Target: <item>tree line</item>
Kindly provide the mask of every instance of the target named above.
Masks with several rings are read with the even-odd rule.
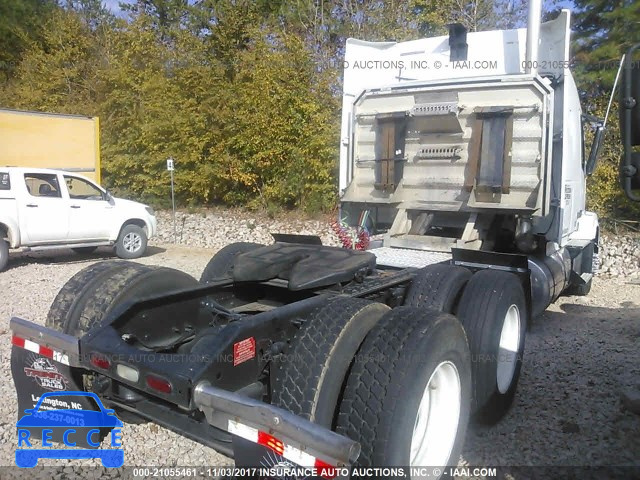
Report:
[[[138,0],[122,4],[116,13],[105,8],[101,0],[0,0],[0,107],[99,116],[101,121],[101,150],[105,182],[115,193],[127,194],[161,206],[168,196],[167,157],[176,161],[176,194],[180,205],[230,204],[259,208],[283,207],[317,211],[328,211],[336,204],[342,54],[348,36],[369,40],[404,40],[446,33],[448,23],[461,22],[471,31],[525,26],[527,2],[523,0],[196,0]],[[575,0],[575,69],[587,113],[602,116],[615,73],[615,64],[624,49],[640,39],[640,3],[627,0]],[[590,182],[592,205],[603,214],[626,214],[633,209],[618,191],[614,170],[620,155],[619,131],[613,118],[599,170]],[[544,1],[544,15],[550,19],[559,9],[556,0]]]

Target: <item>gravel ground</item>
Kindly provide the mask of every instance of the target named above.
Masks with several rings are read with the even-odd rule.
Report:
[[[621,407],[620,391],[640,388],[640,367],[637,356],[640,339],[640,285],[637,280],[638,240],[610,239],[601,263],[613,258],[605,274],[596,278],[590,297],[562,297],[534,322],[528,335],[522,376],[514,407],[498,425],[491,427],[471,425],[462,459],[470,465],[640,465],[640,418]],[[6,271],[0,273],[0,317],[6,320],[0,328],[0,373],[2,377],[0,411],[0,465],[13,465],[15,445],[16,398],[10,374],[10,333],[7,320],[15,315],[43,324],[50,305],[61,286],[75,273],[94,262],[110,257],[109,251],[100,251],[92,255],[78,255],[63,250],[53,252],[14,255]],[[324,221],[282,220],[260,220],[247,214],[224,215],[223,210],[201,214],[180,214],[179,219],[183,223],[182,242],[193,246],[165,244],[173,236],[168,214],[160,212],[161,233],[141,262],[178,268],[198,277],[212,254],[224,244],[240,240],[269,242],[268,231],[321,233],[325,242],[335,244],[336,239]],[[125,465],[189,466],[230,464],[230,460],[212,450],[152,424],[124,426]],[[72,463],[60,460],[41,463],[63,467]],[[100,465],[98,460],[87,460],[86,465]],[[612,265],[618,276],[610,276]]]

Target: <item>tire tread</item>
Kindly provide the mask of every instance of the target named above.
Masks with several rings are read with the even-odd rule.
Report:
[[[121,267],[133,263],[119,260],[109,260],[93,264],[81,270],[71,277],[59,291],[54,300],[48,313],[45,324],[48,328],[52,328],[59,331],[63,331],[74,306],[80,298],[84,296],[83,293],[92,288],[93,282],[104,273],[112,269]]]
[[[391,423],[384,421],[382,412],[393,411],[404,392],[393,388],[393,384],[401,384],[407,375],[411,374],[410,355],[404,354],[412,352],[431,328],[436,328],[437,322],[425,322],[426,318],[437,312],[428,310],[419,312],[410,307],[398,307],[383,317],[364,342],[359,353],[362,360],[372,358],[380,361],[359,361],[355,362],[346,387],[338,418],[338,431],[361,443],[362,450],[357,463],[365,466],[377,464],[373,452],[386,451]],[[407,308],[418,314],[407,316]],[[375,439],[375,446],[371,447],[371,439]]]
[[[525,335],[528,313],[526,309],[525,296],[521,284],[512,273],[493,270],[482,270],[474,275],[467,285],[459,304],[458,315],[467,333],[471,355],[478,359],[482,356],[489,358],[498,353],[493,351],[491,346],[496,344],[495,336],[501,334],[501,325],[492,323],[504,317],[498,311],[505,296],[516,295],[520,300],[520,318],[524,325],[521,329],[521,335]],[[513,399],[520,371],[520,363],[516,367],[512,387],[506,394],[499,394],[503,397],[499,402],[495,401],[497,389],[495,382],[495,366],[491,362],[488,367],[486,361],[472,361],[473,408],[481,422],[493,424],[505,414]],[[499,344],[499,336],[496,343]]]
[[[274,403],[297,415],[312,421],[316,420],[315,413],[324,378],[324,371],[331,358],[336,343],[358,314],[366,309],[375,310],[375,305],[381,306],[380,317],[383,312],[381,304],[358,298],[337,298],[330,301],[324,306],[314,311],[304,323],[293,339],[291,348],[287,353],[288,357],[294,359],[278,369],[276,376],[276,385],[273,396]]]
[[[404,304],[420,308],[431,308],[442,312],[453,313],[456,305],[456,301],[459,300],[461,292],[465,285],[472,276],[471,272],[467,268],[446,264],[437,264],[427,266],[419,271],[412,281],[405,298]]]

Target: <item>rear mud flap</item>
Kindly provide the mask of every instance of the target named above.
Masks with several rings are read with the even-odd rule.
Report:
[[[232,440],[234,455],[234,460],[236,468],[243,474],[243,478],[264,479],[296,479],[323,480],[322,476],[312,474],[317,473],[317,469],[303,467],[292,462],[269,448],[233,434]]]
[[[42,395],[48,392],[84,391],[81,370],[13,344],[11,354],[11,370],[18,400],[18,421],[26,414],[25,410],[33,409]],[[47,405],[41,405],[40,410],[70,409],[79,410],[96,410],[95,406],[88,397],[73,397],[73,402],[66,399],[53,400]],[[67,440],[73,442],[80,448],[98,448],[87,441],[87,434],[96,427],[83,427],[72,422],[73,410],[69,416],[69,427],[74,429],[75,433],[68,436]],[[46,426],[30,426],[19,429],[29,431],[29,438],[42,440],[43,430],[51,430],[47,437],[50,441],[64,444],[63,436],[65,432],[65,428],[53,428]],[[111,429],[99,428],[100,433],[94,433],[89,437],[94,444],[101,442]]]

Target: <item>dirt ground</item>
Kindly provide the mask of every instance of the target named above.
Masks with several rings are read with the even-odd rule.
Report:
[[[471,424],[463,454],[463,462],[473,465],[496,466],[565,466],[640,465],[640,418],[621,407],[620,390],[640,388],[640,363],[637,356],[640,343],[640,285],[624,278],[597,277],[589,297],[562,297],[531,325],[528,334],[522,374],[514,406],[502,422],[490,427]],[[94,262],[111,257],[107,250],[91,255],[76,255],[67,250],[49,253],[20,254],[12,258],[8,269],[0,273],[0,318],[4,319],[0,329],[0,370],[3,400],[0,404],[0,465],[13,465],[16,441],[15,424],[17,414],[16,397],[10,373],[10,344],[9,317],[17,316],[43,324],[50,305],[59,289],[76,272]],[[231,461],[209,449],[152,424],[124,427],[125,465],[227,465]],[[139,262],[177,268],[198,277],[215,250],[161,245],[150,247],[149,254]],[[66,461],[52,461],[56,465],[67,465]]]

